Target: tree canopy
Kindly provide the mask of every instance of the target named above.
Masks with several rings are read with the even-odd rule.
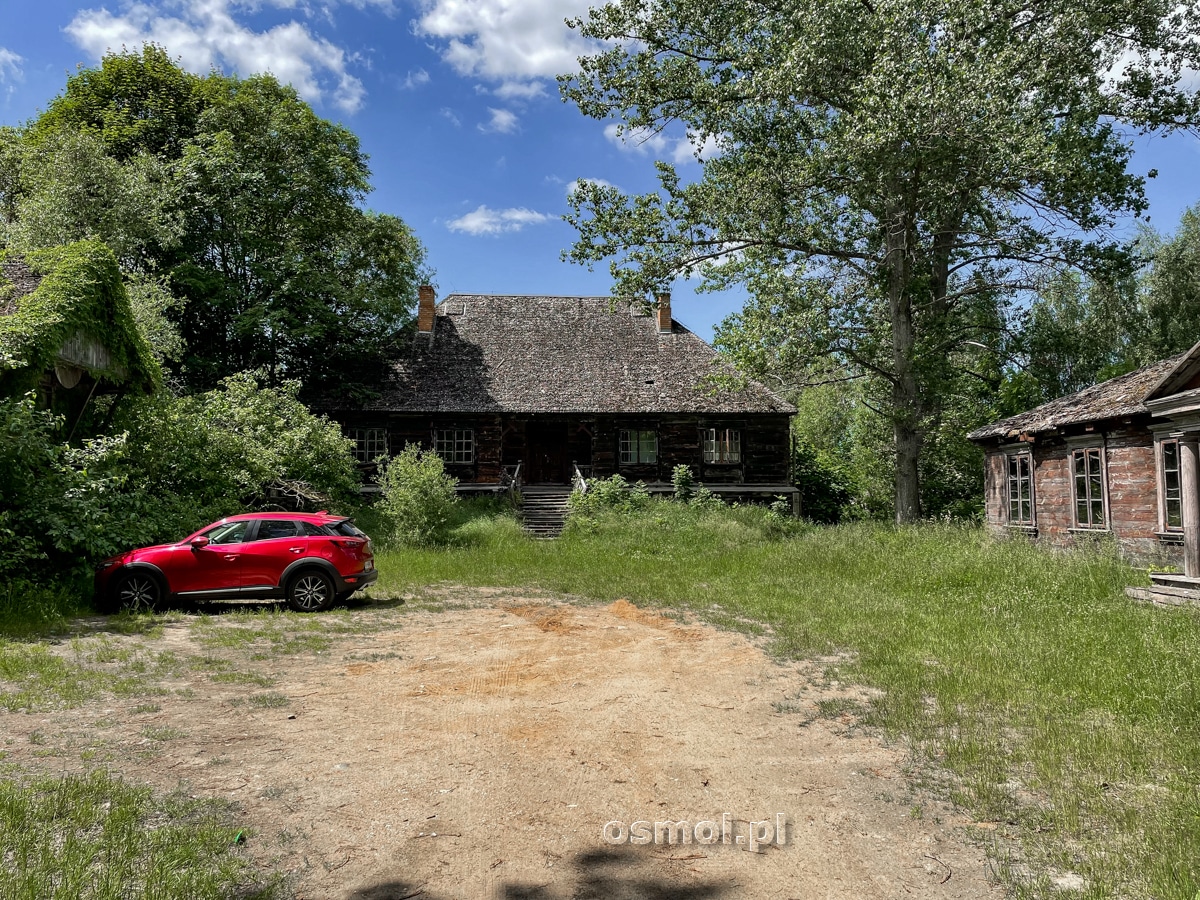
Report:
[[[568,257],[586,265],[610,258],[616,294],[648,296],[676,277],[700,274],[709,288],[745,284],[767,320],[788,321],[787,334],[765,347],[794,355],[810,379],[865,378],[879,386],[873,397],[890,422],[895,459],[895,516],[901,522],[920,516],[920,458],[948,406],[1000,377],[1004,333],[1016,296],[1037,290],[1065,268],[1112,280],[1131,268],[1130,256],[1109,232],[1116,221],[1145,211],[1144,179],[1130,170],[1131,134],[1191,127],[1200,120],[1200,99],[1180,83],[1182,69],[1200,67],[1200,10],[1159,0],[1069,3],[1058,0],[817,0],[728,4],[714,0],[669,0],[648,6],[635,0],[617,0],[573,23],[585,36],[607,42],[607,48],[582,60],[579,74],[561,79],[561,92],[589,117],[617,119],[626,140],[681,126],[706,153],[701,179],[686,184],[672,166],[659,162],[659,191],[630,198],[611,186],[586,182],[573,194],[570,220],[581,233]]]
[[[85,238],[101,239],[114,249],[150,332],[161,336],[160,355],[174,356],[177,372],[193,390],[210,389],[231,372],[254,370],[270,385],[294,378],[307,396],[369,394],[398,333],[410,319],[418,283],[429,278],[423,246],[402,219],[365,210],[371,172],[354,133],[319,117],[292,89],[266,74],[242,79],[214,72],[202,77],[186,73],[160,48],[149,44],[139,51],[107,54],[96,69],[82,69],[68,79],[66,88],[26,130],[0,132],[0,161],[12,164],[0,179],[0,237],[15,249],[28,250]]]

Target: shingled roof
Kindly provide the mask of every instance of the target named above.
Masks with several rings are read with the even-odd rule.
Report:
[[[379,399],[368,408],[406,412],[612,413],[793,413],[795,408],[760,384],[742,377],[701,339],[675,321],[669,334],[660,334],[654,317],[629,310],[606,297],[450,295],[437,307],[432,335],[417,334],[411,356],[397,364]]]
[[[10,315],[16,312],[19,299],[33,292],[41,284],[42,276],[34,272],[26,263],[23,258],[14,256],[0,260],[0,283],[12,286],[8,291],[0,292],[0,315]]]
[[[1143,402],[1152,389],[1188,355],[1181,354],[1048,402],[1028,411],[980,428],[967,435],[970,440],[980,442],[994,439],[1014,438],[1022,434],[1037,434],[1073,425],[1150,414]]]

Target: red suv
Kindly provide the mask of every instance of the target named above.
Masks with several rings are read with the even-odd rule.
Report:
[[[323,513],[245,513],[223,519],[176,543],[133,550],[101,562],[95,576],[96,598],[101,607],[147,609],[169,597],[196,600],[245,598],[284,599],[292,609],[304,612],[320,611],[377,580],[370,540],[346,518]]]

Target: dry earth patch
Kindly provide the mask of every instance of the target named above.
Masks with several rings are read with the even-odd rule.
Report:
[[[87,696],[72,708],[1,711],[6,759],[17,770],[53,774],[104,766],[132,780],[238,802],[249,833],[247,848],[264,870],[286,873],[288,890],[300,898],[728,898],[999,897],[983,851],[963,839],[966,816],[911,793],[902,753],[856,726],[852,708],[863,692],[823,680],[820,662],[778,664],[746,636],[676,621],[621,601],[604,608],[463,588],[443,593],[436,609],[372,607],[308,619],[283,615],[178,617],[155,634],[82,637],[59,652],[93,669],[139,678],[141,689]],[[731,843],[611,844],[601,836],[606,822],[720,821],[728,813]],[[733,839],[746,836],[750,820],[774,822],[783,813],[786,839],[751,850]]]

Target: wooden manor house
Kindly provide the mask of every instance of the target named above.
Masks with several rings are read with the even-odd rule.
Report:
[[[518,484],[524,493],[564,494],[581,478],[621,475],[631,482],[644,481],[651,491],[670,491],[673,467],[689,465],[698,481],[722,496],[743,498],[798,497],[790,478],[791,451],[789,422],[795,408],[760,384],[740,376],[711,347],[672,318],[669,295],[660,295],[655,310],[629,309],[607,297],[451,295],[438,304],[432,287],[420,288],[415,342],[410,353],[395,365],[378,398],[361,408],[333,412],[355,442],[358,459],[366,467],[382,454],[395,454],[410,442],[438,452],[462,492],[501,491]]]
[[[1129,555],[1184,569],[1183,574],[1153,573],[1149,600],[1200,600],[1200,479],[1197,442],[1200,437],[1200,342],[1188,352],[1107,381],[972,432],[968,437],[986,449],[986,520],[996,530],[1029,534],[1064,546],[1097,536],[1111,535]]]

